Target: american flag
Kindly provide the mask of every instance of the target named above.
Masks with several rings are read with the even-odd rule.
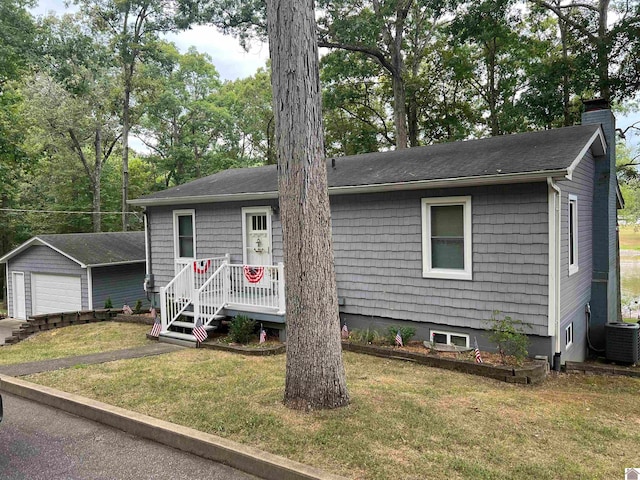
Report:
[[[398,330],[395,337],[395,343],[399,346],[403,346],[402,336],[401,335],[399,330]]]
[[[260,333],[260,337],[259,342],[261,344],[266,342],[266,339],[267,335],[265,330],[261,327]]]
[[[161,331],[161,322],[160,318],[156,317],[153,324],[150,334],[153,338],[154,337],[158,338]]]
[[[208,335],[207,331],[206,331],[200,318],[197,318],[195,325],[192,331],[192,333],[198,342],[201,343],[205,341],[207,339]]]
[[[348,339],[349,335],[349,331],[347,327],[347,324],[345,323],[342,328],[341,331],[341,335],[343,339]]]
[[[477,341],[477,340],[474,336],[474,347],[475,359],[476,363],[483,363]]]

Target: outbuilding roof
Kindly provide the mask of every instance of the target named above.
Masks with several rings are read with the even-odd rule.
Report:
[[[145,262],[145,241],[144,232],[105,232],[100,233],[48,234],[36,236],[16,248],[1,258],[0,263],[6,263],[10,258],[14,257],[30,247],[36,245],[44,245],[65,256],[83,267],[91,267]]]
[[[548,177],[569,177],[588,149],[593,149],[595,155],[604,155],[606,144],[600,125],[580,125],[570,127],[434,145],[327,159],[329,194],[417,189],[456,186],[541,181]],[[129,201],[130,204],[143,206],[214,202],[268,198],[277,198],[277,165],[261,167],[230,169],[178,186]]]

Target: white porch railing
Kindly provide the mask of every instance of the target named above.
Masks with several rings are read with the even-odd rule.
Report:
[[[272,311],[281,315],[285,313],[284,271],[284,265],[280,263],[274,266],[248,266],[237,264],[228,264],[229,274],[229,285],[226,303],[230,306],[242,309]],[[245,267],[252,269],[250,273],[246,272]]]
[[[253,312],[263,312],[284,315],[285,309],[284,264],[280,263],[274,266],[266,265],[248,266],[229,263],[229,255],[180,263],[182,267],[168,285],[160,290],[162,332],[166,332],[171,325],[192,305],[194,314],[206,324],[210,323],[221,310],[226,307]]]
[[[176,321],[187,308],[194,303],[194,299],[198,291],[211,277],[219,268],[222,264],[229,261],[229,254],[222,257],[215,257],[193,260],[176,260],[176,267],[177,274],[165,287],[160,289],[161,314],[162,331],[165,332],[172,323]]]

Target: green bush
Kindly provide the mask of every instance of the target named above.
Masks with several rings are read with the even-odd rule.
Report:
[[[109,296],[105,301],[104,307],[105,309],[109,309],[113,308],[113,304],[111,299]]]
[[[134,315],[135,314],[139,314],[143,313],[142,310],[142,300],[138,299],[133,310]]]
[[[500,357],[503,364],[507,364],[507,356],[513,356],[518,364],[521,364],[524,359],[528,356],[528,350],[529,340],[527,336],[522,328],[530,326],[519,320],[506,316],[502,319],[497,318],[500,312],[494,310],[491,322],[489,340],[497,344]]]
[[[402,340],[403,344],[405,344],[410,341],[410,340],[415,334],[416,330],[412,327],[400,327],[395,325],[391,325],[393,326],[388,327],[387,336],[387,341],[392,344],[395,344],[395,337],[399,330]]]
[[[256,329],[256,322],[248,317],[243,315],[239,315],[232,320],[229,329],[229,336],[233,342],[244,344],[248,343]]]

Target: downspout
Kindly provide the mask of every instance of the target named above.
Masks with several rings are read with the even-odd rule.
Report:
[[[560,267],[561,237],[561,204],[562,192],[558,185],[554,183],[552,177],[548,177],[547,182],[549,189],[549,298],[549,333],[555,337],[555,350],[552,367],[554,371],[560,371],[561,361],[560,320],[560,303],[561,299],[560,294],[560,275],[561,271]]]
[[[145,237],[145,275],[144,288],[147,298],[150,302],[152,307],[155,307],[153,291],[154,285],[152,270],[152,255],[150,246],[151,244],[151,234],[146,207],[143,214]]]

